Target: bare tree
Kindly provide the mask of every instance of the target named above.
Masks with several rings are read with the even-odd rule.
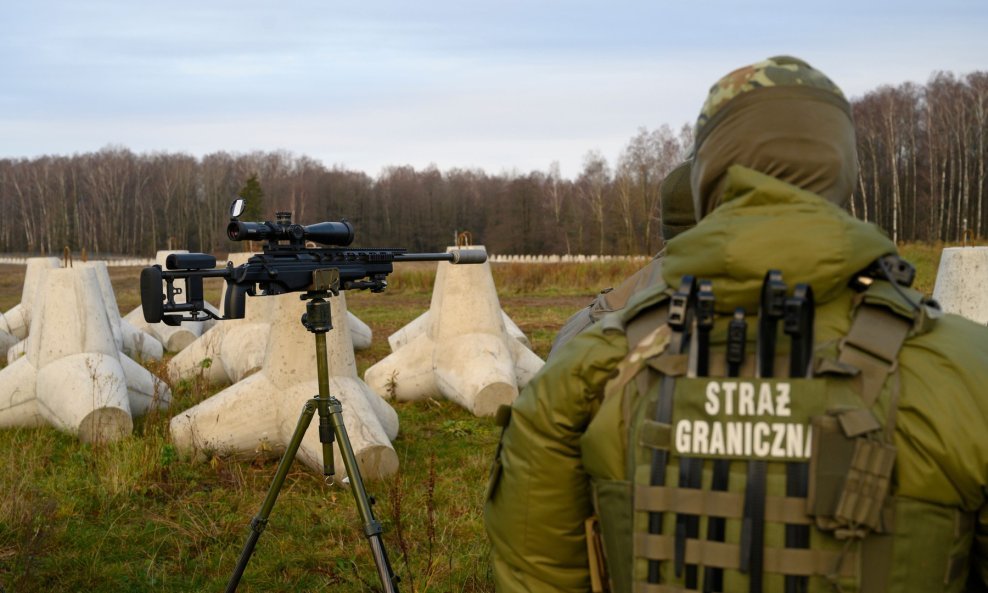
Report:
[[[599,151],[594,150],[587,153],[584,159],[584,166],[577,183],[581,197],[589,207],[592,217],[597,226],[599,243],[598,254],[604,254],[606,234],[605,229],[605,220],[606,202],[608,195],[608,187],[610,183],[610,169],[605,158]]]
[[[553,161],[550,165],[549,170],[543,185],[543,192],[554,222],[554,228],[558,230],[557,235],[561,235],[565,245],[565,254],[571,254],[570,236],[564,225],[562,216],[564,206],[566,202],[566,193],[564,190],[560,170],[560,165],[558,161]]]
[[[218,152],[199,158],[179,153],[135,154],[126,148],[110,146],[94,153],[26,159],[0,159],[0,250],[54,253],[63,246],[95,253],[151,253],[165,247],[212,251],[230,245],[223,232],[229,202],[248,176],[255,172],[270,205],[259,217],[271,220],[276,210],[291,210],[300,222],[349,218],[358,228],[357,244],[388,244],[432,250],[450,241],[456,230],[471,230],[477,242],[484,242],[502,252],[542,252],[651,253],[656,249],[662,179],[692,150],[693,127],[687,123],[675,133],[667,126],[638,130],[620,154],[614,174],[599,151],[588,152],[576,180],[563,179],[557,161],[545,172],[488,174],[480,170],[388,167],[376,178],[339,167],[328,169],[316,160],[284,151],[237,154]],[[852,101],[858,141],[859,173],[850,213],[885,227],[896,240],[958,240],[967,232],[982,235],[988,232],[988,72],[975,72],[962,77],[939,71],[923,86],[909,84],[880,88]]]

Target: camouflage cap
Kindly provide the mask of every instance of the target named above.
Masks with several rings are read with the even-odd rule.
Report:
[[[800,59],[789,56],[776,56],[735,70],[723,77],[712,86],[696,122],[695,135],[698,144],[703,138],[710,122],[733,98],[748,92],[769,87],[789,87],[798,86],[818,89],[828,92],[846,104],[847,100],[840,88],[825,75]]]

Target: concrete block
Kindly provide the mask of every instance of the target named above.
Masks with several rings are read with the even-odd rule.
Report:
[[[528,346],[520,329],[501,310],[489,264],[455,266],[445,262],[439,264],[430,309],[389,338],[393,353],[367,370],[365,380],[378,394],[395,396],[400,400],[412,400],[440,395],[455,402],[479,416],[493,415],[501,404],[510,404],[517,396],[519,389],[525,385],[544,363]],[[484,249],[482,245],[471,249]]]
[[[31,325],[23,356],[0,373],[0,426],[49,424],[76,435],[83,441],[103,441],[119,439],[132,431],[134,410],[146,411],[150,405],[166,406],[171,396],[166,387],[148,372],[121,353],[112,328],[111,315],[99,283],[97,267],[84,265],[72,268],[48,270],[39,286],[33,306]]]
[[[36,257],[27,259],[25,272],[25,276],[20,303],[0,316],[0,331],[11,335],[18,340],[22,340],[27,337],[36,298],[36,293],[47,271],[60,267],[59,259],[52,257]]]
[[[6,352],[12,347],[17,344],[18,341],[16,337],[4,330],[0,330],[0,352]],[[0,323],[3,323],[2,318],[2,314],[0,314]]]
[[[27,346],[27,340],[25,339],[19,341],[7,349],[6,354],[8,364],[12,364],[18,359],[22,357],[26,354]]]
[[[37,396],[39,411],[48,423],[64,431],[76,434],[84,442],[103,442],[117,440],[132,433],[133,426],[125,375],[120,361],[112,355],[95,352],[88,352],[64,356],[39,369],[37,380]]]
[[[177,416],[171,421],[171,434],[176,446],[185,451],[208,451],[237,455],[252,455],[259,451],[282,452],[294,431],[304,403],[318,393],[315,339],[299,322],[306,305],[294,294],[251,298],[247,306],[248,313],[253,308],[269,319],[269,333],[260,370]],[[363,476],[370,479],[390,476],[397,470],[398,461],[391,442],[398,434],[398,418],[394,410],[357,377],[344,294],[330,300],[335,328],[326,335],[330,393],[342,402],[344,421]],[[304,437],[297,458],[315,471],[322,470],[322,448],[319,442],[316,415]],[[343,478],[345,471],[338,447],[334,447],[337,478]],[[251,322],[245,318],[239,327],[244,328]],[[232,322],[224,322],[212,330],[217,330]]]
[[[46,422],[38,410],[36,393],[37,369],[30,363],[26,357],[22,357],[0,371],[0,428],[44,426]]]
[[[988,257],[988,247],[956,247],[944,249],[942,253],[933,294],[933,298],[939,302],[944,311],[957,314],[983,325],[988,324]]]
[[[429,325],[430,311],[426,311],[410,323],[396,331],[388,337],[389,345],[394,353],[415,338],[420,334],[426,332]],[[519,342],[527,348],[531,349],[531,344],[528,338],[515,322],[505,313],[501,311],[502,321],[509,336]]]
[[[163,347],[158,340],[152,339],[150,335],[139,330],[120,316],[119,309],[108,271],[107,262],[103,261],[91,261],[79,264],[75,266],[88,266],[95,270],[102,296],[106,314],[110,324],[117,350],[140,360],[161,359],[163,355]]]

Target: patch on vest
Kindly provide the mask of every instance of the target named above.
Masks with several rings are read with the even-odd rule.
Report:
[[[677,454],[691,457],[733,459],[756,459],[774,461],[804,461],[810,459],[812,438],[810,419],[824,412],[826,405],[824,381],[811,379],[677,378],[674,398],[672,448]]]

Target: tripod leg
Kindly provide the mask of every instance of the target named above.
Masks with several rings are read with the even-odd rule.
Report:
[[[381,535],[383,529],[373,516],[370,500],[364,488],[353,449],[345,428],[342,416],[342,403],[329,395],[326,333],[332,328],[329,303],[321,298],[313,298],[307,305],[307,311],[302,320],[307,329],[314,334],[316,346],[317,376],[320,394],[306,402],[293,435],[278,468],[260,512],[252,521],[250,534],[226,589],[226,593],[233,593],[236,589],[260,535],[266,526],[268,518],[292,463],[317,409],[320,417],[319,433],[324,459],[324,473],[329,477],[334,474],[332,445],[334,438],[338,442],[351,487],[363,524],[363,530],[368,539],[385,593],[398,593],[398,577],[394,574],[386,553]]]
[[[352,492],[357,504],[358,509],[363,525],[364,532],[369,541],[376,565],[385,593],[398,593],[397,583],[398,579],[393,571],[386,553],[381,535],[383,531],[381,524],[374,517],[370,501],[363,484],[356,458],[345,428],[342,416],[342,404],[335,398],[329,397],[329,409],[334,432],[346,470]]]
[[[251,521],[251,532],[245,544],[233,573],[227,585],[226,592],[232,593],[236,590],[245,569],[251,557],[260,534],[265,529],[268,519],[307,429],[311,422],[318,403],[316,399],[311,399],[305,403],[294,433],[282,457],[265,499],[259,512]]]
[[[342,403],[329,394],[326,334],[332,327],[330,304],[322,299],[316,299],[307,304],[307,313],[303,320],[307,328],[315,334],[318,385],[320,394],[315,400],[320,418],[320,440],[323,446],[324,470],[327,476],[333,474],[333,462],[332,445],[334,438],[338,444],[353,495],[357,504],[365,535],[368,539],[383,588],[386,593],[398,593],[397,578],[392,569],[386,553],[381,535],[383,531],[381,524],[374,518],[369,498],[364,487],[352,445],[347,434],[342,415]]]

